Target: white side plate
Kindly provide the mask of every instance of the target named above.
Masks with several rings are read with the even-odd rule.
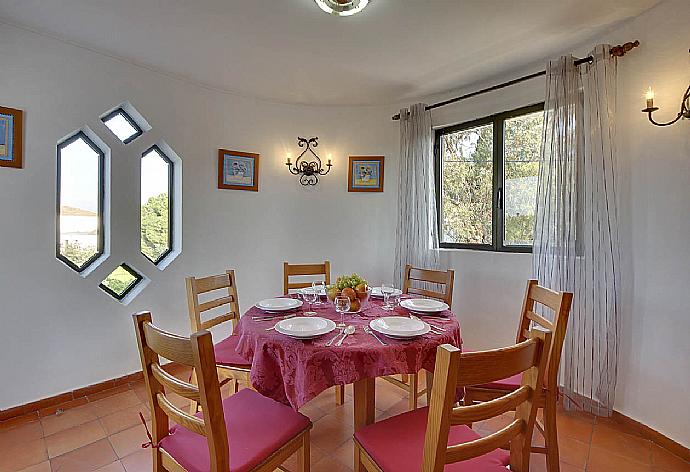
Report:
[[[276,312],[292,310],[302,306],[302,301],[296,299],[286,298],[275,298],[271,299],[267,299],[263,300],[256,304],[256,307],[262,310],[267,311],[272,311]]]
[[[407,309],[412,311],[424,313],[426,312],[430,313],[444,311],[449,309],[449,307],[446,303],[431,299],[418,298],[416,299],[408,299],[401,301],[400,306]]]

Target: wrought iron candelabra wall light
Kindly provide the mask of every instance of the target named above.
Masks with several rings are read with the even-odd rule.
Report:
[[[320,158],[314,150],[318,145],[318,137],[306,138],[298,137],[298,146],[304,149],[293,164],[289,155],[285,163],[291,174],[300,176],[299,182],[305,186],[315,186],[318,182],[318,176],[327,175],[332,166],[331,159],[328,159],[325,169]]]
[[[654,92],[651,86],[647,90],[645,97],[646,99],[646,108],[640,111],[648,114],[649,121],[656,126],[668,126],[673,124],[682,119],[690,119],[690,85],[686,90],[682,98],[679,112],[673,120],[663,123],[655,121],[652,116],[652,113],[660,109],[654,106]]]

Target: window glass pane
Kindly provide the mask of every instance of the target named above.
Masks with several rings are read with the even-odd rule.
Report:
[[[109,119],[104,121],[104,123],[120,140],[124,142],[139,132],[122,114],[117,114]]]
[[[101,227],[99,203],[101,199],[100,188],[100,164],[102,156],[87,143],[84,138],[80,136],[67,144],[57,147],[60,156],[59,183],[59,254],[65,259],[70,262],[80,270],[100,252],[99,244]]]
[[[504,246],[531,246],[533,242],[533,231],[541,144],[543,124],[543,113],[541,111],[505,120],[504,129]]]
[[[482,244],[492,245],[493,129],[493,124],[486,125],[442,135],[440,144],[442,172],[441,193],[441,241],[451,243]]]
[[[123,264],[119,266],[106,277],[101,283],[101,287],[108,289],[116,295],[116,298],[121,299],[142,279],[134,270]]]
[[[170,191],[172,162],[155,146],[143,154],[141,162],[141,251],[151,262],[158,263],[170,251],[172,244],[170,239],[171,229],[170,212],[171,198]]]

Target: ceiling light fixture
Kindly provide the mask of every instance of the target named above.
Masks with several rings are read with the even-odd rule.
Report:
[[[323,11],[336,16],[350,16],[360,12],[369,4],[369,0],[315,0],[316,3]]]

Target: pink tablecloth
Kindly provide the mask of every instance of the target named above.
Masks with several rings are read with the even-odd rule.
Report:
[[[335,385],[349,384],[362,379],[402,373],[415,373],[422,369],[433,371],[437,346],[448,343],[461,347],[462,340],[458,321],[451,312],[445,312],[447,319],[428,319],[433,323],[446,329],[443,335],[428,334],[410,341],[395,340],[379,335],[388,345],[384,346],[362,329],[370,320],[379,316],[390,316],[391,312],[382,310],[380,301],[371,300],[363,315],[346,315],[345,323],[356,327],[355,334],[348,336],[341,347],[325,347],[325,343],[333,337],[335,332],[313,340],[303,341],[290,338],[275,331],[265,331],[275,323],[271,321],[257,322],[252,320],[252,315],[266,314],[254,307],[242,316],[238,325],[239,343],[236,351],[245,358],[252,359],[251,380],[254,387],[262,394],[298,409],[323,391]],[[339,322],[339,316],[328,302],[316,311],[319,316]],[[398,307],[396,314],[407,315],[404,309]]]

